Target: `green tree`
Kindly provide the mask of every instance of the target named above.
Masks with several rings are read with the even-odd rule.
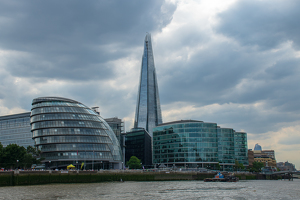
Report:
[[[235,169],[237,171],[239,169],[240,165],[238,161],[239,160],[235,160],[234,170]]]
[[[219,161],[215,166],[216,171],[217,170],[220,170],[221,167],[220,166]]]
[[[0,166],[4,165],[3,164],[3,159],[4,153],[3,150],[4,152],[3,146],[0,141]]]
[[[41,164],[41,161],[45,159],[44,157],[41,157],[41,151],[34,147],[30,146],[28,146],[27,149],[27,154],[33,155],[30,157],[29,155],[25,156],[27,157],[26,159],[26,163],[31,163],[31,162],[28,161],[32,160],[32,164],[30,165],[30,168],[33,163],[34,164]],[[28,166],[27,168],[29,168]]]
[[[244,170],[245,168],[243,164],[244,163],[239,163],[239,169]]]
[[[37,152],[36,148],[32,147],[33,146],[28,146],[26,150],[28,154],[29,153],[33,155],[36,155],[37,153]]]
[[[21,166],[28,169],[29,168],[31,168],[32,164],[37,164],[37,159],[33,157],[33,155],[28,153],[24,155],[24,159],[22,163],[21,162]]]
[[[258,172],[260,172],[262,170],[260,169],[264,167],[264,164],[260,162],[253,162],[253,168],[252,166],[253,170],[253,171]]]
[[[2,163],[3,161],[3,167],[8,168],[13,168],[20,167],[24,166],[24,161],[26,153],[26,149],[23,147],[16,144],[10,144],[4,148],[3,154],[3,158]]]
[[[141,169],[141,161],[135,156],[131,156],[130,160],[125,164],[131,169]]]

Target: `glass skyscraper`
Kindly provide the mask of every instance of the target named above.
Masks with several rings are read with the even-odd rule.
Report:
[[[151,35],[147,32],[144,43],[144,51],[142,59],[140,81],[138,92],[136,111],[135,117],[134,128],[143,128],[148,131],[148,132],[152,138],[153,133],[152,129],[157,125],[162,123],[162,119],[160,103],[159,96],[156,73],[155,70],[154,59],[151,40]]]

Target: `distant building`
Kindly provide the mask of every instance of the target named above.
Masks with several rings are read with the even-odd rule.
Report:
[[[30,123],[30,112],[25,112],[27,113],[22,113],[18,114],[3,116],[0,117],[0,140],[1,144],[5,147],[10,144],[16,144],[20,146],[22,146],[26,148],[28,146],[34,146],[34,141],[32,138],[31,128]]]
[[[126,148],[125,159],[125,163],[128,162],[131,156],[135,156],[139,159],[141,160],[142,164],[145,168],[151,168],[152,166],[152,157],[151,140],[151,136],[145,129],[141,128],[139,129],[132,129],[131,132],[127,132],[126,135],[125,144]]]
[[[219,128],[216,123],[210,123],[194,120],[180,120],[182,121],[177,121],[165,123],[159,125],[153,129],[153,164],[158,165],[172,166],[183,168],[195,168],[202,167],[214,169],[218,164],[221,166],[221,170],[225,170],[232,171],[236,160],[248,167],[247,138],[246,132],[236,132],[232,129],[228,128]]]
[[[161,107],[160,104],[158,88],[156,72],[155,69],[153,52],[152,48],[151,35],[147,32],[144,43],[144,51],[142,59],[140,78],[140,82],[138,90],[138,95],[137,102],[136,111],[135,115],[134,128],[143,128],[149,133],[152,138],[152,129],[157,125],[162,123]]]
[[[273,159],[276,160],[275,158],[275,154],[274,150],[263,150],[261,151],[264,155],[265,153],[268,157]]]
[[[68,165],[72,164],[78,168],[93,169],[121,169],[121,149],[118,141],[114,133],[110,127],[100,115],[90,108],[77,101],[65,98],[57,97],[42,97],[34,99],[32,102],[31,119],[31,129],[35,143],[38,149],[41,150],[41,156],[45,158],[44,162],[47,168],[56,169],[54,168],[65,169]]]
[[[258,143],[256,144],[255,145],[254,150],[260,150],[261,152],[262,148]]]
[[[250,169],[252,166],[253,168],[254,156],[254,152],[253,151],[249,149],[248,152],[248,161]]]
[[[278,162],[277,164],[277,168],[281,171],[296,171],[295,165],[291,163],[290,164],[287,160],[287,162]]]
[[[272,167],[276,167],[276,163],[274,150],[263,150],[265,151],[257,150],[252,151],[254,152],[254,160],[255,162],[259,162],[263,163],[265,167],[269,166]]]

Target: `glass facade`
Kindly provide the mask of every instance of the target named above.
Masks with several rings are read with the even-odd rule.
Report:
[[[152,166],[152,160],[151,141],[151,137],[147,131],[143,129],[135,130],[134,129],[130,132],[127,132],[126,135],[125,144],[126,148],[125,161],[128,162],[131,156],[135,156],[139,159],[141,160],[142,164],[145,168],[151,168]]]
[[[243,132],[235,132],[234,135],[234,141],[235,159],[240,163],[242,163],[245,167],[245,165],[248,166],[249,164],[248,160],[247,137],[247,133]]]
[[[109,124],[109,125],[112,129],[116,136],[118,141],[119,141],[122,151],[122,162],[125,163],[125,139],[124,126],[124,122],[120,119],[116,117],[112,118],[103,119]]]
[[[28,146],[34,146],[34,141],[32,138],[31,128],[30,123],[30,112],[26,112],[28,113],[14,114],[16,115],[1,116],[0,119],[0,140],[1,144],[5,147],[10,144],[16,144],[20,146],[24,146],[25,148]]]
[[[157,125],[162,123],[162,119],[160,103],[159,96],[157,80],[155,69],[153,52],[152,47],[151,38],[151,34],[147,33],[144,44],[144,51],[142,59],[141,69],[140,82],[138,92],[136,111],[135,117],[134,128],[143,128],[148,131],[151,137],[153,136],[152,130]]]
[[[55,97],[43,97],[34,99],[32,103],[31,122],[31,126],[32,136],[35,142],[35,144],[42,153],[41,157],[45,157],[45,165],[51,168],[66,168],[67,165],[72,164],[78,167],[82,166],[86,169],[121,168],[121,151],[119,143],[114,133],[108,124],[96,112],[79,102],[70,99]]]
[[[245,165],[248,165],[247,156],[247,137],[246,133],[236,132],[232,129],[228,128],[219,128],[216,123],[209,123],[193,120],[182,120],[173,122],[161,124],[153,129],[153,164],[157,165],[162,164],[168,166],[172,166],[190,168],[206,167],[213,169],[219,163],[222,170],[232,171],[236,159]]]
[[[153,129],[153,164],[164,164],[166,165],[170,164],[178,166],[191,167],[202,167],[206,164],[214,164],[218,163],[217,128],[217,123],[206,123],[201,121],[189,120],[183,120],[175,122],[162,124],[157,127]]]
[[[220,164],[224,169],[229,171],[233,169],[233,165],[235,164],[235,159],[234,140],[234,130],[230,128],[218,128],[218,157]]]

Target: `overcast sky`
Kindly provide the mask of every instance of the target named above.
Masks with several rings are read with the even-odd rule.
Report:
[[[255,144],[259,143],[263,149],[274,149],[277,162],[288,161],[294,163],[300,169],[300,67],[300,23],[300,0],[294,0],[181,0],[153,0],[149,1],[131,0],[123,1],[91,0],[87,1],[69,0],[53,0],[49,1],[31,0],[22,1],[12,0],[0,0],[0,116],[30,111],[32,99],[43,96],[57,96],[69,98],[79,101],[88,106],[98,106],[102,117],[106,118],[115,116],[124,119],[127,131],[133,126],[144,38],[147,32],[151,33],[163,118],[164,122],[185,119],[192,119],[216,123],[222,127],[248,132],[248,148],[253,149]]]

